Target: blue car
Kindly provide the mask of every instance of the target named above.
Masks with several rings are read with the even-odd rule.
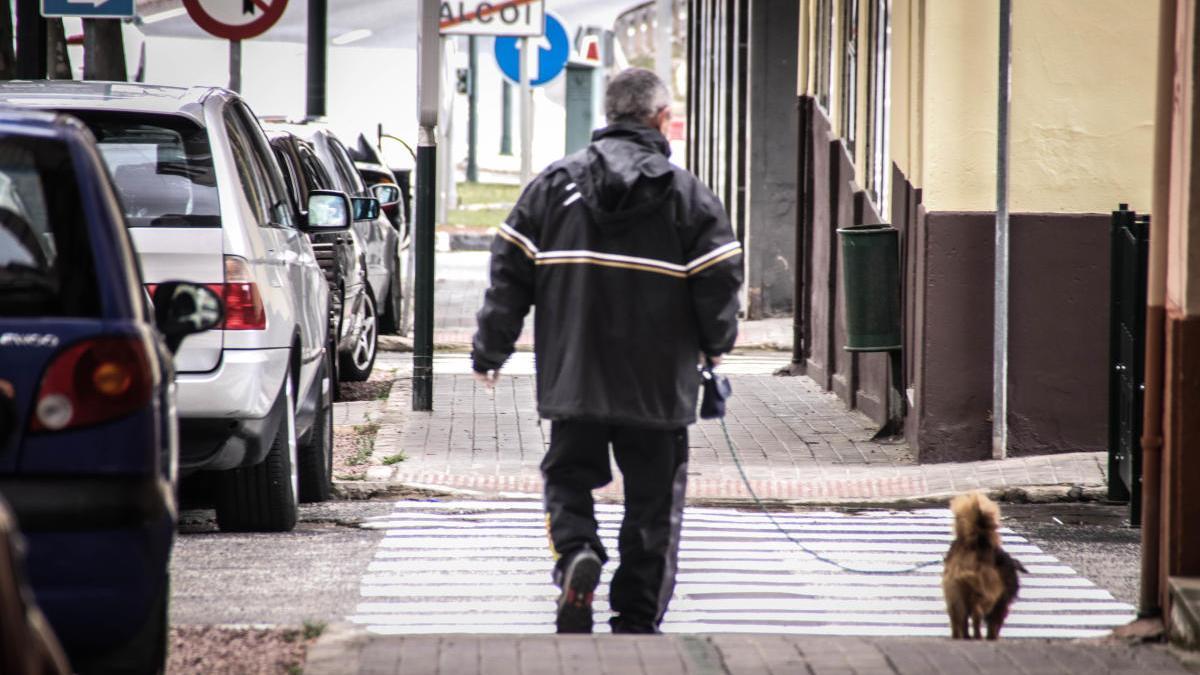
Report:
[[[0,112],[0,495],[9,502],[27,542],[27,571],[35,597],[78,672],[159,673],[164,667],[167,634],[168,562],[174,539],[178,440],[171,355],[186,335],[217,326],[224,316],[218,295],[200,285],[168,281],[156,286],[153,302],[146,294],[116,194],[89,130],[71,117],[33,112]]]

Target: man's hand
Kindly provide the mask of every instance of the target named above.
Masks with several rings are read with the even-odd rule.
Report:
[[[711,363],[712,367],[717,367],[722,363],[723,357],[719,355],[717,356],[709,356],[701,352],[699,356],[699,362],[702,366]]]
[[[494,391],[495,385],[499,377],[499,370],[490,370],[486,372],[473,371],[473,376],[477,382],[487,388],[489,392]]]

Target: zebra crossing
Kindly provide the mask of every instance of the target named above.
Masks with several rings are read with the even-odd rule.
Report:
[[[849,636],[949,636],[940,583],[941,564],[899,574],[880,575],[869,572],[901,569],[942,557],[950,541],[951,516],[947,510],[779,513],[774,519],[805,546],[853,571],[816,560],[782,536],[762,513],[690,506],[685,513],[676,591],[662,628],[671,633],[776,633]],[[365,525],[385,533],[361,583],[361,600],[350,620],[377,634],[480,633],[552,633],[556,590],[552,584],[544,515],[540,502],[401,502],[390,514],[369,520]],[[1006,638],[1096,638],[1133,619],[1135,610],[1007,528],[1001,530],[1005,547],[1029,569],[1003,631]],[[597,504],[597,520],[611,557],[596,597],[596,632],[607,631],[607,585],[618,562],[616,540],[622,506]]]

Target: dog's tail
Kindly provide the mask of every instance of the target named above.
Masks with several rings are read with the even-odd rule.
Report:
[[[1000,515],[998,506],[986,496],[979,492],[971,492],[954,498],[949,505],[955,519],[955,533],[959,540],[980,548],[999,547],[998,526]]]

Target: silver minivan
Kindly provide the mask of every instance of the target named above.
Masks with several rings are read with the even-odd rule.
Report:
[[[176,356],[181,474],[213,472],[213,499],[219,526],[225,530],[290,530],[296,522],[298,501],[328,498],[332,463],[332,381],[328,332],[328,288],[305,232],[309,228],[348,229],[352,211],[345,195],[314,195],[329,202],[309,212],[323,215],[323,222],[295,223],[276,160],[253,113],[237,94],[218,88],[180,88],[120,83],[54,81],[1,84],[0,100],[12,105],[64,111],[78,117],[91,129],[117,189],[148,287],[170,278],[205,283],[223,298],[227,315],[221,327],[187,340]]]

